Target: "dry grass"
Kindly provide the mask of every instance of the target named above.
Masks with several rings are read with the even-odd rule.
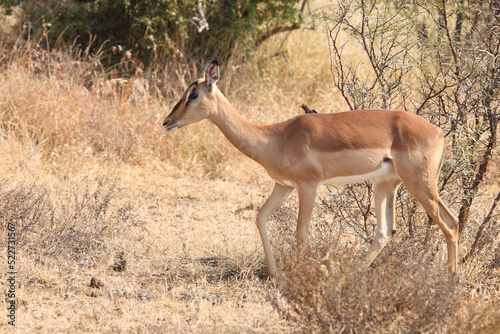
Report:
[[[301,259],[290,258],[285,261],[285,270],[288,274],[288,280],[279,287],[284,300],[276,299],[276,306],[282,316],[295,322],[301,327],[300,332],[367,333],[395,332],[400,333],[429,332],[456,332],[495,333],[499,331],[498,310],[498,272],[486,274],[484,270],[481,278],[469,277],[456,287],[449,284],[448,279],[442,274],[446,262],[440,235],[436,232],[423,243],[409,243],[407,238],[398,238],[390,243],[372,267],[367,269],[359,266],[359,246],[347,243],[340,237],[324,247],[309,250]]]
[[[289,284],[278,285],[267,279],[261,244],[254,222],[256,211],[273,186],[262,169],[231,147],[214,126],[204,122],[167,135],[160,124],[184,88],[195,77],[193,67],[175,59],[154,80],[143,74],[126,81],[115,80],[117,73],[100,70],[98,57],[73,50],[47,53],[24,45],[15,57],[10,53],[12,41],[2,37],[0,88],[0,232],[5,236],[7,222],[15,222],[17,235],[18,306],[17,332],[149,332],[166,333],[219,332],[229,333],[348,332],[457,332],[488,333],[499,332],[499,298],[498,235],[492,235],[479,260],[460,268],[467,277],[459,289],[451,290],[443,277],[443,241],[437,230],[428,244],[410,245],[403,235],[390,244],[374,268],[364,272],[354,265],[366,247],[330,221],[328,210],[318,206],[314,217],[309,254],[295,262],[294,224],[297,199],[293,196],[269,221],[274,248]],[[320,30],[292,33],[280,57],[266,57],[276,52],[279,39],[267,43],[258,51],[254,62],[235,67],[229,64],[221,88],[244,116],[257,123],[277,122],[302,112],[296,105],[304,102],[321,112],[344,110],[346,106],[331,87],[327,50]],[[2,236],[0,270],[6,273],[7,241]],[[3,332],[8,328],[3,315],[0,326]],[[5,311],[7,302],[2,299],[0,306]]]

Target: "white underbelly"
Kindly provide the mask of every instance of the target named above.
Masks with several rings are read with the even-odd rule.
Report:
[[[391,161],[383,161],[379,169],[373,171],[365,174],[361,174],[344,176],[335,177],[327,179],[320,181],[318,185],[333,184],[349,184],[360,183],[369,180],[373,182],[374,184],[385,181],[399,179],[399,178]],[[296,184],[291,180],[284,179],[278,180],[273,178],[274,181],[280,184],[296,188]]]
[[[349,184],[360,183],[365,181],[370,180],[376,183],[379,182],[384,181],[384,179],[394,179],[396,173],[393,166],[392,162],[388,161],[383,161],[380,168],[374,171],[364,174],[344,176],[341,176],[323,180],[319,183],[320,185],[329,184]]]

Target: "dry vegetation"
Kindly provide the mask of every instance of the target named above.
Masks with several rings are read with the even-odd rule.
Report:
[[[15,222],[17,238],[17,332],[112,332],[201,333],[378,332],[415,332],[494,333],[500,331],[500,260],[499,235],[489,235],[476,260],[459,268],[464,280],[454,289],[447,284],[444,267],[445,243],[436,227],[418,230],[420,234],[410,240],[406,231],[400,231],[371,269],[361,270],[355,264],[368,245],[339,224],[326,206],[316,205],[308,252],[298,261],[294,258],[296,198],[292,196],[273,216],[269,223],[274,249],[288,282],[278,285],[267,278],[261,243],[254,222],[256,211],[273,186],[263,169],[239,154],[210,123],[199,123],[170,135],[162,129],[161,122],[197,71],[182,59],[174,59],[154,77],[139,70],[133,79],[116,79],[120,71],[101,69],[99,52],[89,53],[74,46],[64,51],[46,51],[13,38],[7,30],[2,32],[0,49],[0,170],[1,272],[7,272],[6,223]],[[283,36],[263,45],[251,62],[225,68],[221,86],[238,111],[256,123],[274,123],[300,113],[298,104],[307,103],[321,113],[347,109],[337,90],[332,89],[326,42],[320,30],[292,33],[278,56],[272,57]],[[498,173],[488,180],[489,187],[472,212],[484,216],[491,205],[491,187],[498,189]],[[0,331],[7,331],[5,299],[1,299]],[[463,235],[462,244],[471,244],[474,233]],[[490,223],[498,225],[498,213]]]

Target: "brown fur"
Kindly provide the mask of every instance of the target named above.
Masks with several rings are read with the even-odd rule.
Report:
[[[367,264],[371,263],[388,241],[396,227],[394,213],[394,196],[402,181],[408,190],[424,207],[444,233],[449,248],[448,269],[451,275],[456,275],[457,250],[457,220],[449,211],[439,197],[437,190],[437,180],[443,156],[444,136],[440,129],[417,115],[401,111],[379,110],[364,110],[330,114],[317,114],[301,115],[280,123],[269,125],[255,125],[239,115],[215,85],[219,77],[218,66],[210,63],[206,70],[206,80],[198,80],[199,97],[188,104],[184,102],[191,87],[185,92],[177,110],[173,111],[164,121],[165,128],[173,130],[207,118],[218,127],[232,144],[243,153],[261,164],[276,182],[273,192],[257,215],[257,224],[263,243],[270,274],[278,276],[265,225],[266,219],[286,198],[295,187],[299,193],[299,216],[297,226],[297,240],[299,253],[304,246],[313,206],[317,186],[326,180],[343,181],[342,177],[365,176],[374,183],[375,203],[378,225],[374,241],[367,256]]]

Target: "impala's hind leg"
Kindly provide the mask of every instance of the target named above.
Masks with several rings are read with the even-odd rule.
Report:
[[[456,278],[457,274],[457,264],[458,232],[458,219],[453,216],[439,196],[435,189],[418,189],[417,191],[408,189],[411,194],[419,201],[426,211],[438,225],[443,233],[447,244],[448,256],[448,262],[447,269],[452,278]]]
[[[438,179],[443,160],[444,148],[444,139],[442,135],[439,141],[434,144],[429,145],[425,154],[419,154],[416,152],[404,152],[398,155],[398,163],[394,166],[403,183],[411,195],[417,199],[427,212],[440,228],[443,233],[446,240],[448,253],[448,263],[447,268],[451,279],[457,279],[457,258],[458,220],[448,209],[439,196],[437,186]]]
[[[374,182],[374,192],[377,223],[377,228],[374,239],[368,252],[366,258],[366,264],[370,265],[376,257],[385,246],[395,232],[396,228],[395,219],[395,194],[401,182],[398,178],[397,180],[378,182]]]
[[[455,279],[457,276],[457,251],[458,229],[458,219],[453,216],[439,196],[437,189],[437,177],[439,168],[435,168],[427,171],[423,170],[409,177],[403,177],[402,180],[405,186],[411,195],[417,199],[434,221],[440,228],[443,233],[446,240],[448,253],[448,263],[447,268],[451,277]]]

